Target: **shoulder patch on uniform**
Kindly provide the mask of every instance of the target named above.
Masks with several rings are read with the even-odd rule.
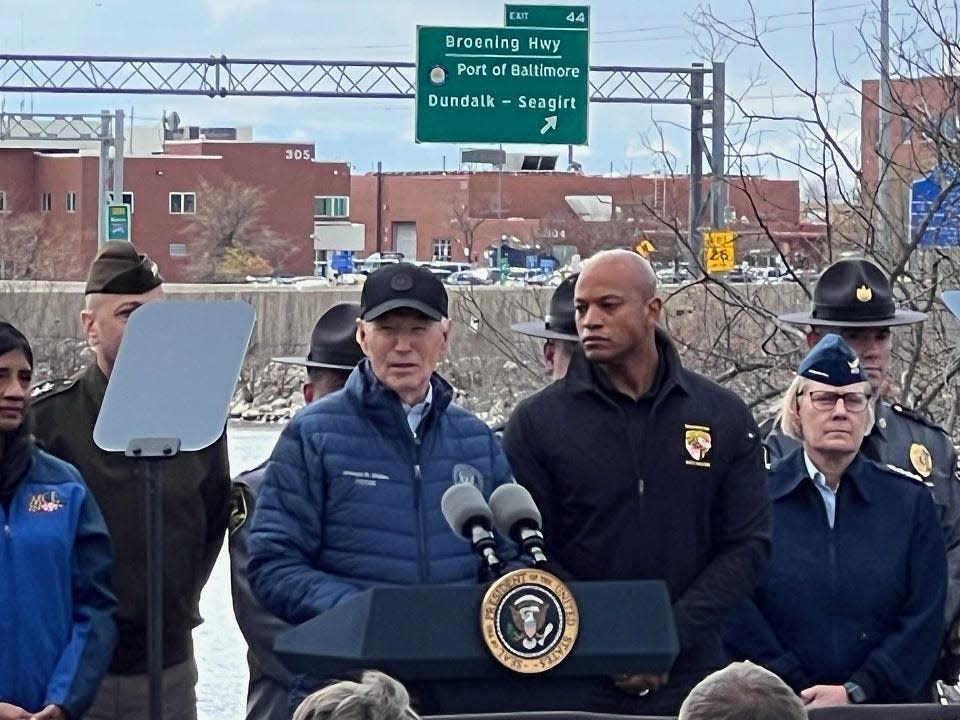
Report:
[[[942,433],[946,434],[946,431],[939,425],[934,422],[926,415],[918,411],[906,408],[897,402],[889,406],[893,412],[900,416],[913,420]]]
[[[34,400],[58,393],[71,387],[78,381],[77,377],[64,379],[57,379],[50,381],[41,382],[31,388],[31,396]]]
[[[884,467],[903,477],[913,480],[914,482],[932,487],[934,483],[925,481],[922,477],[905,469],[899,467],[891,464],[886,464]]]

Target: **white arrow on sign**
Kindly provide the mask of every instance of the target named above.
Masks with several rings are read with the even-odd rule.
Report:
[[[544,126],[540,129],[540,134],[545,134],[548,130],[552,129],[556,129],[557,125],[557,116],[555,115],[545,117],[545,122]]]

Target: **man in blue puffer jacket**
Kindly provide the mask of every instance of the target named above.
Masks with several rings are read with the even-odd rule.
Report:
[[[320,399],[300,412],[284,431],[271,457],[249,538],[251,587],[264,606],[291,624],[304,622],[373,586],[388,584],[434,584],[478,581],[479,562],[467,541],[453,535],[441,512],[441,495],[456,482],[473,482],[486,498],[498,485],[512,481],[508,463],[491,431],[477,418],[452,403],[453,388],[434,371],[448,342],[447,295],[440,281],[427,269],[401,262],[371,273],[362,290],[358,339],[366,357],[351,374],[344,389]]]

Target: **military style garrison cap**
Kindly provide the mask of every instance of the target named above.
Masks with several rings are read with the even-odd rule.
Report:
[[[360,311],[359,303],[343,302],[334,305],[320,316],[312,332],[309,354],[305,357],[280,357],[272,358],[273,362],[319,368],[351,370],[364,356],[356,339],[357,321]]]
[[[579,341],[575,320],[574,301],[574,294],[575,284],[579,274],[573,274],[562,281],[552,294],[549,305],[548,313],[543,320],[538,320],[515,324],[511,326],[514,331],[539,338],[558,340]]]
[[[828,333],[814,346],[800,363],[797,374],[808,379],[828,385],[840,387],[860,382],[868,381],[868,376],[856,354],[839,335]]]
[[[833,327],[884,327],[917,323],[925,320],[927,314],[916,311],[897,309],[890,284],[880,267],[865,259],[844,259],[834,263],[824,270],[814,288],[811,311],[791,313],[779,316],[780,320],[792,324]]]
[[[138,253],[131,243],[124,241],[108,241],[101,247],[89,270],[84,295],[94,293],[135,295],[145,293],[161,285],[163,281],[158,272],[157,265],[148,256]]]

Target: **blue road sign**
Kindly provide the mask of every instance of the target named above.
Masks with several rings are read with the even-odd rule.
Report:
[[[348,251],[334,251],[330,260],[332,269],[339,273],[352,273],[354,269],[354,265],[352,252]]]
[[[925,221],[929,220],[919,242],[919,247],[960,247],[960,186],[950,189],[937,207],[934,206],[944,187],[950,184],[956,176],[956,170],[948,167],[936,168],[926,177],[912,183],[910,203],[911,235],[915,236]]]

